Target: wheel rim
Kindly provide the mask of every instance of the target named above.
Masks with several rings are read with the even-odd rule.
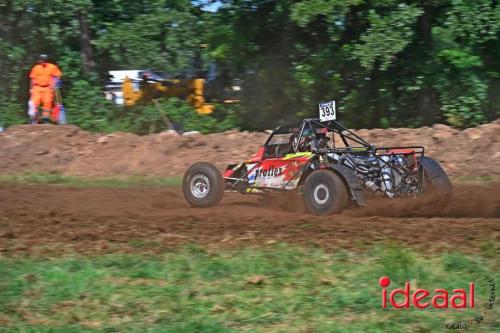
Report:
[[[314,199],[317,203],[322,205],[326,203],[329,199],[330,195],[330,192],[327,186],[323,184],[319,184],[314,188],[314,192],[313,193]]]
[[[190,183],[190,186],[191,192],[195,197],[200,199],[206,197],[208,194],[210,190],[210,183],[209,179],[205,175],[199,174],[192,176]]]

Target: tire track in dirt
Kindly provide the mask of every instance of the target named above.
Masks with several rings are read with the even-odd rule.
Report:
[[[178,188],[75,188],[52,186],[0,186],[0,251],[7,255],[22,252],[61,252],[69,249],[84,252],[99,252],[122,251],[153,252],[175,247],[181,244],[194,243],[209,247],[230,247],[244,245],[265,245],[277,242],[286,242],[318,246],[331,249],[344,248],[360,250],[377,242],[394,242],[425,249],[477,251],[478,246],[486,242],[498,243],[500,239],[500,194],[495,184],[488,186],[457,186],[452,196],[445,199],[431,196],[416,199],[396,200],[373,198],[367,208],[349,209],[339,216],[315,217],[304,212],[299,198],[290,195],[262,197],[258,196],[226,195],[219,206],[206,209],[196,209],[188,206]]]

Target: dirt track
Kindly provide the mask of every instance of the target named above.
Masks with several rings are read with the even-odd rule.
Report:
[[[189,208],[178,188],[158,189],[139,188],[129,189],[81,189],[51,186],[0,186],[0,252],[6,253],[33,252],[55,253],[69,249],[88,252],[131,251],[147,252],[191,242],[210,247],[235,246],[242,244],[262,245],[283,242],[318,245],[324,248],[349,248],[362,249],[367,245],[386,240],[426,249],[461,249],[465,251],[474,251],[482,244],[489,241],[496,245],[500,240],[500,195],[497,184],[489,186],[458,186],[453,197],[446,201],[434,198],[394,201],[374,199],[368,208],[347,210],[341,215],[330,217],[313,217],[303,212],[299,201],[292,198],[277,197],[264,199],[257,196],[226,195],[219,207],[204,209]]]

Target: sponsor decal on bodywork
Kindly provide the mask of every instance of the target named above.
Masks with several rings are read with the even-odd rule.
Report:
[[[258,168],[255,173],[255,177],[257,178],[274,177],[281,176],[283,172],[283,167],[276,167],[273,165],[271,165],[268,169]]]
[[[304,153],[289,154],[282,158],[276,159],[263,160],[261,163],[249,164],[246,166],[249,171],[248,179],[250,184],[257,187],[280,188],[292,189],[296,187],[300,178],[301,173],[301,169],[309,160],[309,158],[314,155],[308,152]]]

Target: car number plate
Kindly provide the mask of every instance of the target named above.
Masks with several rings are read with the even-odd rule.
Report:
[[[323,102],[319,103],[319,116],[321,122],[326,121],[335,120],[336,118],[336,105],[335,101],[331,101],[327,102]]]

